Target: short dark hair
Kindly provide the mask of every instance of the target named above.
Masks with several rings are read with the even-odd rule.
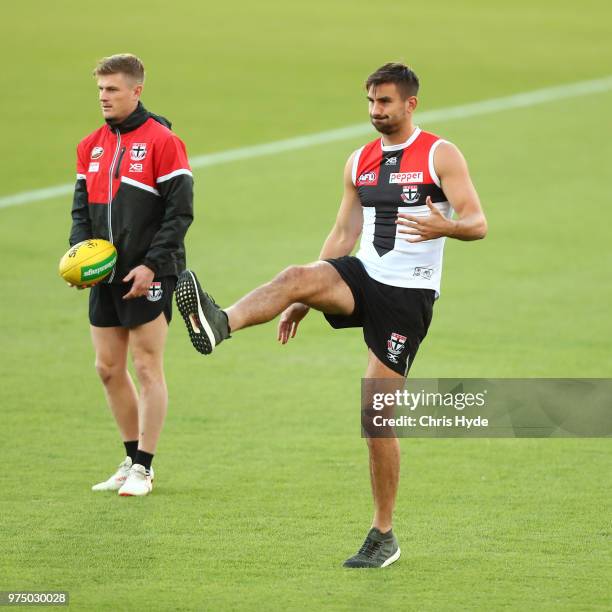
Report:
[[[399,63],[390,62],[385,64],[379,68],[368,77],[365,84],[366,91],[372,87],[387,83],[394,83],[404,99],[408,97],[417,95],[419,88],[419,80],[416,74],[406,65]]]
[[[94,71],[94,76],[108,75],[113,74],[122,73],[132,78],[139,84],[144,83],[145,74],[144,67],[141,61],[136,55],[125,53],[102,58],[98,63]]]

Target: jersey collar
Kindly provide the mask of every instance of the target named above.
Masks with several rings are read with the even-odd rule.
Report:
[[[143,106],[142,102],[139,101],[135,110],[122,122],[118,123],[108,120],[106,122],[110,129],[114,131],[117,130],[122,134],[135,130],[145,123],[149,118],[153,118],[154,120],[170,129],[172,124],[166,118],[150,112]]]
[[[382,150],[386,152],[387,151],[397,151],[405,148],[409,146],[414,142],[421,132],[421,129],[417,126],[416,126],[409,138],[403,143],[398,144],[394,145],[384,145],[383,143],[382,136],[380,141]]]

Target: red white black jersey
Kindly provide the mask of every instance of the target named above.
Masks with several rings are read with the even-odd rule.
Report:
[[[439,295],[445,237],[413,244],[405,240],[406,234],[398,234],[399,226],[395,223],[398,213],[408,213],[415,216],[426,216],[430,214],[426,201],[427,195],[446,217],[450,218],[452,210],[442,189],[434,167],[434,154],[436,149],[444,140],[417,127],[406,142],[396,145],[384,146],[381,138],[368,143],[355,153],[352,169],[352,180],[357,189],[363,210],[363,228],[360,247],[356,255],[362,262],[368,274],[377,281],[391,286],[433,289]]]

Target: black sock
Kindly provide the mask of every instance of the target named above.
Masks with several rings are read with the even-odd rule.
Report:
[[[225,316],[227,326],[228,334],[231,334],[231,330],[232,331],[229,324],[229,318],[226,311],[225,310],[221,310],[221,311]]]
[[[142,450],[138,449],[135,458],[134,463],[139,464],[144,466],[146,470],[150,470],[152,461],[155,454],[148,453]]]
[[[125,451],[126,449],[126,455],[130,457],[134,464],[138,446],[138,439],[133,441],[124,441]]]

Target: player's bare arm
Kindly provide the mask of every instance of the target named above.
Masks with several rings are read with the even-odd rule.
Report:
[[[345,165],[343,178],[344,188],[343,195],[334,226],[325,241],[319,256],[320,260],[340,257],[351,253],[361,233],[363,224],[363,215],[357,191],[352,181],[352,168],[355,151],[349,157]],[[282,313],[279,321],[277,337],[281,344],[286,344],[290,338],[295,337],[299,323],[309,313],[310,307],[301,303],[293,303]]]
[[[337,258],[351,253],[361,233],[363,224],[363,213],[357,190],[352,181],[352,168],[355,152],[353,152],[345,164],[343,180],[344,186],[343,195],[335,223],[322,248],[319,259]]]
[[[444,142],[436,149],[434,157],[434,167],[440,179],[441,186],[458,218],[454,219],[447,219],[432,202],[429,196],[426,201],[431,213],[426,217],[417,217],[404,213],[398,214],[397,224],[401,226],[397,232],[407,235],[405,239],[409,242],[419,242],[439,238],[444,236],[466,241],[483,239],[487,232],[487,224],[478,195],[470,177],[468,167],[464,157],[456,146],[450,143]]]
[[[486,221],[462,154],[438,135],[421,130],[412,120],[419,89],[419,78],[407,65],[391,62],[379,67],[365,82],[371,123],[381,136],[367,143],[349,158],[344,169],[344,193],[336,221],[322,248],[319,262],[289,267],[224,310],[202,288],[192,270],[183,271],[177,283],[177,302],[194,348],[201,354],[210,354],[218,344],[240,329],[269,322],[281,313],[277,339],[283,344],[296,335],[297,327],[310,308],[321,311],[333,329],[362,328],[369,355],[365,378],[391,380],[398,390],[403,387],[416,353],[426,336],[433,316],[433,306],[440,293],[444,237],[473,241],[486,235]],[[349,568],[383,568],[398,560],[402,551],[391,527],[399,481],[400,451],[397,438],[372,435],[366,430],[374,514],[369,532],[361,548],[342,565]],[[355,256],[349,256],[361,234],[360,247]],[[412,242],[432,241],[425,245],[406,245],[405,240]],[[368,396],[362,397],[362,408],[371,406]],[[450,220],[453,206],[458,219]]]

